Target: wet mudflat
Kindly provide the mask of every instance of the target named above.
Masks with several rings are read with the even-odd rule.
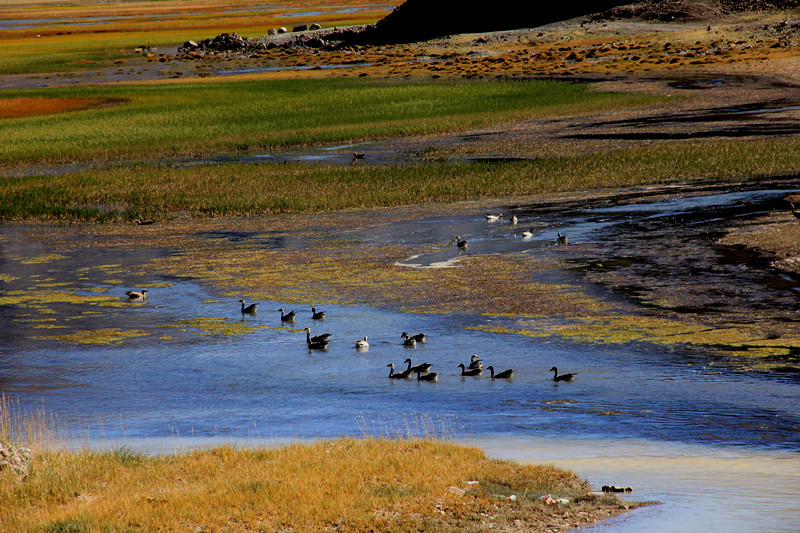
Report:
[[[215,246],[245,243],[256,250],[304,251],[318,248],[320,240],[337,249],[382,250],[387,242],[410,251],[392,267],[399,272],[467,272],[467,263],[507,256],[547,258],[565,268],[529,272],[530,277],[554,287],[574,286],[626,312],[700,316],[709,324],[726,325],[747,320],[772,331],[772,340],[784,345],[780,372],[752,372],[746,360],[716,347],[623,340],[607,343],[555,333],[581,317],[547,316],[550,330],[527,336],[503,332],[535,328],[541,317],[497,313],[488,302],[483,314],[465,310],[436,313],[399,312],[396,302],[383,301],[367,280],[351,279],[351,285],[371,304],[346,305],[330,303],[335,295],[307,292],[302,301],[255,300],[206,278],[164,273],[154,267],[184,251],[169,247],[115,247],[109,235],[93,237],[69,229],[15,226],[2,227],[0,389],[24,410],[44,409],[57,415],[76,443],[124,442],[141,449],[164,449],[164,442],[268,442],[345,435],[429,435],[497,443],[496,454],[513,457],[530,442],[579,442],[572,454],[521,458],[558,461],[599,483],[636,484],[643,498],[664,500],[666,517],[698,515],[698,525],[717,512],[694,488],[702,485],[711,494],[730,483],[703,470],[682,469],[668,484],[660,472],[583,459],[587,451],[609,442],[601,456],[613,457],[624,443],[639,443],[632,454],[640,457],[649,446],[664,452],[654,461],[668,463],[688,450],[709,462],[731,450],[743,450],[742,469],[749,470],[760,460],[785,461],[784,477],[797,470],[800,429],[797,401],[800,384],[790,354],[794,340],[796,279],[718,242],[726,228],[787,207],[783,198],[797,190],[798,182],[789,179],[772,183],[651,188],[592,198],[497,205],[410,218],[377,217],[372,223],[347,224],[348,213],[336,228],[260,230],[241,227],[193,232],[195,238]],[[436,383],[388,379],[388,363],[404,369],[404,359],[431,363],[440,376]],[[513,380],[461,376],[458,367],[475,353],[497,369],[515,368]],[[782,481],[759,492],[781,510],[795,496]],[[332,332],[328,350],[308,350],[302,329],[308,325],[313,333]],[[757,510],[739,517],[726,529],[744,531],[763,523]],[[413,348],[402,346],[401,332],[426,332],[428,341]],[[553,383],[550,366],[579,373],[573,383]],[[284,284],[313,288],[289,268],[283,271]],[[259,302],[258,314],[244,316],[236,299]],[[129,302],[125,290],[148,288],[147,301]],[[294,323],[280,322],[279,307],[298,312]],[[447,243],[457,234],[469,242],[465,252]],[[326,320],[311,320],[311,305],[327,311]],[[369,337],[369,350],[355,350],[355,339]],[[499,222],[486,222],[486,211],[505,214]],[[568,234],[569,245],[557,245],[556,233]],[[238,265],[244,280],[254,265]],[[516,227],[505,221],[514,213],[520,219]],[[467,277],[461,291],[472,290]]]

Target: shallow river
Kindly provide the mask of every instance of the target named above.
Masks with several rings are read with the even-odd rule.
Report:
[[[72,303],[49,303],[45,314],[24,305],[0,305],[0,390],[23,410],[43,409],[56,414],[74,442],[91,446],[127,445],[154,452],[222,442],[270,444],[289,440],[354,435],[432,435],[477,444],[493,456],[558,463],[589,479],[594,484],[633,485],[631,499],[660,500],[663,505],[642,509],[591,531],[796,531],[800,522],[800,381],[791,376],[741,372],[708,355],[641,343],[621,345],[580,344],[553,338],[538,339],[466,329],[480,324],[514,325],[514,318],[458,315],[418,315],[375,307],[324,306],[328,319],[312,321],[310,307],[261,300],[257,316],[241,315],[237,302],[191,280],[135,274],[128,268],[151,256],[110,250],[50,253],[21,227],[0,227],[0,296],[22,290],[107,291],[125,305],[92,305],[87,314]],[[568,233],[572,243],[614,239],[644,218],[685,216],[710,223],[725,208],[747,202],[753,212],[769,211],[788,193],[780,188],[767,191],[721,191],[701,197],[682,195],[625,208],[615,205],[559,215],[514,206],[522,219],[518,228],[485,222],[482,214],[433,218],[369,231],[355,230],[348,236],[378,242],[390,239],[423,244],[445,241],[458,234],[469,238],[469,253],[561,253],[551,240],[556,230]],[[48,336],[102,328],[116,328],[147,333],[115,345],[70,345]],[[402,369],[404,359],[432,362],[440,377],[437,383],[387,379],[390,361]],[[458,367],[474,353],[499,370],[515,368],[513,381],[460,376]],[[239,335],[205,333],[188,321],[199,316],[257,328]],[[459,253],[452,247],[428,256],[410,257],[405,264],[449,266]],[[308,351],[301,328],[333,333],[328,351]],[[125,289],[151,286],[146,303],[124,303]],[[402,346],[402,331],[427,333],[427,342],[412,348]],[[546,215],[551,224],[526,241],[518,233]],[[549,368],[578,372],[574,383],[554,383]],[[281,324],[279,306],[298,311],[294,325]],[[369,351],[356,351],[354,341],[367,335]],[[105,277],[90,269],[106,265]]]

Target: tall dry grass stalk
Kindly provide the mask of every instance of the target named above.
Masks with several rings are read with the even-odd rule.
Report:
[[[0,440],[7,442],[13,442],[25,445],[36,451],[53,450],[64,446],[66,441],[63,426],[56,415],[48,412],[43,408],[32,411],[23,410],[20,406],[18,401],[14,401],[3,393],[0,397]]]

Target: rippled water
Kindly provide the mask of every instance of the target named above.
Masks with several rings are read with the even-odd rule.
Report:
[[[236,301],[192,280],[138,274],[130,267],[169,251],[128,252],[83,249],[44,261],[30,261],[48,252],[24,227],[0,227],[1,294],[38,287],[38,291],[105,289],[125,305],[111,307],[53,303],[44,315],[24,305],[0,305],[0,390],[24,409],[45,409],[58,415],[73,437],[86,442],[128,442],[145,449],[163,449],[163,442],[253,442],[363,434],[430,434],[476,441],[498,456],[559,462],[598,483],[635,484],[648,489],[634,496],[665,501],[666,505],[641,512],[649,519],[614,525],[628,531],[667,531],[649,526],[689,513],[705,528],[711,499],[747,495],[736,484],[746,481],[761,460],[770,463],[755,491],[781,513],[800,493],[796,482],[800,439],[800,382],[790,376],[740,372],[708,354],[645,344],[602,345],[489,333],[466,328],[479,325],[514,325],[515,318],[450,314],[418,315],[375,307],[324,306],[328,320],[312,321],[310,307],[262,300],[256,316],[243,316]],[[438,217],[342,234],[362,242],[443,243],[457,234],[469,239],[468,253],[563,253],[553,242],[555,231],[566,231],[574,241],[615,239],[618,230],[652,217],[716,218],[722,208],[748,201],[767,210],[789,189],[726,192],[646,202],[626,207],[611,205],[562,214],[513,206],[524,220],[515,229],[506,223],[486,224],[482,212],[467,216]],[[116,345],[74,345],[47,338],[51,334],[114,327],[148,334]],[[437,383],[387,379],[389,361],[400,367],[408,356],[416,363],[430,362],[441,375]],[[513,381],[461,377],[457,366],[475,353],[499,370],[515,368]],[[210,317],[227,325],[255,326],[251,332],[237,335],[201,331],[188,319]],[[453,245],[433,254],[410,257],[406,263],[423,266],[457,264],[459,253]],[[327,352],[308,351],[302,327],[334,334]],[[758,515],[748,512],[742,521],[725,521],[727,531],[752,531]],[[125,289],[151,286],[146,304],[125,302]],[[428,341],[412,349],[401,345],[402,331],[427,333]],[[574,383],[553,383],[549,369],[579,372]],[[279,307],[296,310],[300,318],[290,328],[280,322]],[[371,346],[367,352],[355,351],[354,341],[367,335]],[[529,241],[518,236],[528,222],[539,228]],[[781,517],[764,530],[787,530]],[[95,269],[102,265],[118,265],[105,275]],[[299,235],[282,245],[304,246]],[[233,234],[208,234],[207,238],[238,238]],[[731,463],[721,460],[732,450],[737,459]]]

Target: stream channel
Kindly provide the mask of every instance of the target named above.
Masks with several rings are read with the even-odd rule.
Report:
[[[111,303],[0,304],[0,391],[21,410],[55,413],[73,445],[106,448],[124,445],[156,454],[219,444],[274,445],[293,440],[368,434],[382,436],[433,435],[479,446],[495,457],[554,463],[573,470],[599,488],[603,483],[635,487],[628,499],[662,501],[587,530],[592,531],[798,531],[800,513],[800,381],[795,374],[746,372],[712,355],[644,343],[612,344],[578,343],[556,337],[535,338],[467,329],[479,325],[514,325],[514,317],[405,313],[381,306],[324,306],[328,319],[312,321],[310,307],[261,300],[257,315],[242,315],[236,301],[193,279],[142,273],[133,267],[171,251],[147,248],[136,252],[68,246],[72,237],[66,229],[57,252],[35,238],[36,228],[0,225],[0,296],[34,292],[44,301],[49,290],[113,297]],[[519,214],[520,225],[487,224],[482,213],[437,217],[349,231],[342,236],[365,242],[444,243],[456,234],[469,237],[469,253],[565,253],[552,243],[555,229],[570,236],[571,253],[581,255],[581,245],[618,244],[634,225],[683,222],[682,227],[710,234],[725,221],[720,213],[745,205],[752,217],[784,206],[781,200],[797,186],[721,189],[699,195],[683,194],[623,205],[545,211],[527,205],[491,207]],[[53,336],[106,328],[142,332],[117,344],[73,344]],[[437,383],[387,379],[389,361],[401,369],[407,356],[417,363],[429,361],[440,375]],[[499,370],[516,369],[512,381],[460,376],[458,365],[475,353]],[[429,255],[409,257],[406,268],[457,266],[458,250],[453,246]],[[789,311],[798,294],[793,280],[786,278],[782,286],[761,287],[761,295]],[[190,322],[198,316],[256,328],[234,336],[204,331]],[[333,333],[328,350],[307,350],[302,330]],[[402,331],[427,333],[427,342],[412,348],[402,346]],[[150,286],[146,303],[128,303],[124,290]],[[578,372],[574,383],[554,383],[549,368]],[[298,318],[290,328],[280,322],[279,307],[297,310]],[[546,218],[549,224],[526,241],[518,233]],[[367,335],[371,347],[357,352],[354,341]],[[749,279],[775,275],[766,268]],[[300,235],[285,245],[302,246]],[[748,282],[736,282],[746,295]]]

